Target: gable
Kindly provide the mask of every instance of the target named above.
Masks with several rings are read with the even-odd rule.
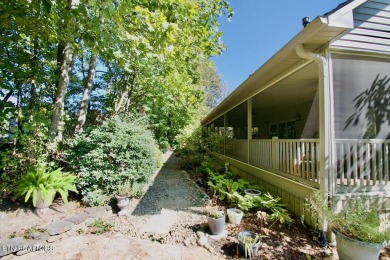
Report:
[[[377,0],[373,1],[368,1],[353,10],[353,17],[354,29],[346,33],[336,40],[332,41],[330,45],[332,48],[345,49],[350,49],[390,53],[390,0]]]

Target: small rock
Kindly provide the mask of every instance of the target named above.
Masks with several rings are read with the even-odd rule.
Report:
[[[57,241],[63,238],[65,234],[59,234],[61,235],[51,236],[47,239],[48,244],[49,243],[52,243]]]
[[[208,240],[206,236],[203,236],[199,238],[197,242],[199,244],[197,245],[204,246],[208,243]]]
[[[199,238],[206,235],[205,234],[203,231],[202,231],[198,230],[196,233]]]
[[[84,212],[81,212],[81,213],[74,215],[63,220],[74,223],[76,225],[77,225],[85,221],[89,217],[88,213]]]
[[[52,236],[56,235],[61,234],[73,228],[74,224],[74,223],[62,220],[61,221],[57,221],[43,226],[44,229],[46,229],[49,235]]]
[[[126,208],[124,209],[123,209],[117,213],[119,217],[124,216],[126,216],[128,213],[128,209]]]
[[[24,244],[26,243],[26,240],[21,237],[14,237],[16,238],[8,239],[4,240],[0,242],[0,257],[2,257],[13,253],[18,251],[22,249]]]
[[[34,232],[34,233],[30,235],[30,238],[34,240],[46,240],[50,235],[46,232],[42,233],[38,232]]]
[[[184,242],[185,246],[190,247],[192,246],[192,243],[191,238],[188,238],[184,240]]]

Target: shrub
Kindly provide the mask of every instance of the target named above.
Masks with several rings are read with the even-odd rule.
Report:
[[[50,123],[46,108],[42,107],[42,108],[34,110],[28,117],[24,117],[21,113],[18,117],[18,126],[13,129],[13,134],[10,138],[2,139],[0,141],[0,189],[5,190],[9,193],[13,193],[17,181],[28,172],[29,169],[35,165],[43,162],[47,162],[49,158],[49,153],[46,146],[49,139],[48,131]],[[52,171],[55,167],[54,162],[53,161],[48,165]],[[0,115],[0,121],[4,120]]]
[[[68,158],[75,172],[77,172],[79,177],[78,187],[83,194],[100,189],[105,196],[113,197],[117,192],[117,187],[125,182],[130,182],[134,185],[144,185],[149,182],[150,177],[155,171],[157,163],[157,154],[156,143],[151,132],[147,128],[143,119],[137,118],[116,116],[104,122],[100,127],[87,129],[83,134],[76,137],[70,143],[70,149],[68,153]]]

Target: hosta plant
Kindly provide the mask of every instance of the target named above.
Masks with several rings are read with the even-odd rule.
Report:
[[[57,191],[66,205],[68,202],[68,195],[69,191],[78,192],[75,185],[77,177],[67,173],[63,173],[61,168],[48,172],[45,164],[39,164],[30,169],[28,173],[21,178],[17,183],[16,190],[16,195],[21,196],[25,195],[25,202],[27,202],[32,195],[32,201],[34,206],[36,206],[38,198],[38,194],[40,193],[43,200],[52,201]]]

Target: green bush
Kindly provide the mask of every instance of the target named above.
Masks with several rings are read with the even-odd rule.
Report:
[[[148,130],[143,119],[136,118],[116,116],[104,122],[100,127],[87,129],[83,134],[76,137],[70,143],[70,149],[68,153],[68,158],[75,172],[78,173],[79,179],[78,187],[82,192],[82,194],[97,190],[101,190],[103,195],[110,197],[114,197],[117,192],[117,187],[125,182],[131,182],[134,186],[138,186],[147,184],[157,165],[157,159],[158,153],[156,147],[156,143],[150,130]]]
[[[49,140],[49,136],[48,131],[50,123],[48,119],[48,114],[46,108],[42,107],[33,111],[28,117],[26,117],[20,114],[17,120],[20,127],[15,127],[13,137],[9,139],[0,140],[0,190],[6,190],[9,194],[13,193],[16,185],[16,182],[28,172],[30,168],[39,163],[47,162],[49,158],[49,153],[46,146]],[[54,170],[56,167],[54,162],[49,162],[49,170]],[[0,121],[4,120],[0,115]]]

